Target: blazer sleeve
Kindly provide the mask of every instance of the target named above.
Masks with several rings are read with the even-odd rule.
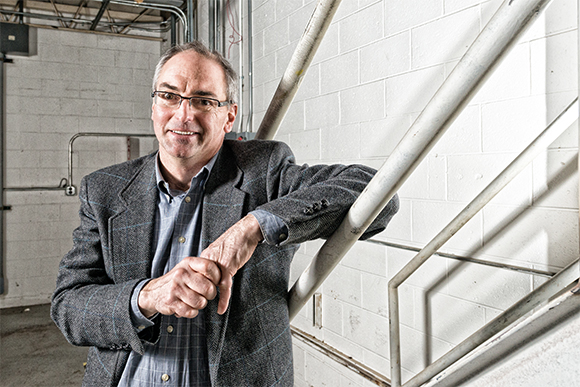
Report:
[[[298,243],[313,239],[330,237],[341,223],[351,206],[365,188],[377,171],[364,165],[330,165],[300,166],[295,164],[294,155],[288,146],[283,143],[273,143],[274,148],[270,154],[266,183],[268,202],[258,207],[280,217],[289,229],[287,239],[281,244]],[[395,195],[360,238],[366,239],[384,230],[388,223],[399,209],[399,196]]]
[[[143,353],[143,346],[130,318],[130,304],[132,291],[141,279],[115,284],[103,257],[103,251],[107,249],[103,242],[103,238],[107,231],[99,230],[99,220],[93,207],[97,204],[89,202],[86,178],[81,183],[79,197],[81,202],[80,211],[80,225],[73,233],[73,248],[61,261],[57,278],[56,289],[52,297],[51,315],[54,321],[71,344],[82,346],[94,346],[113,350],[122,349],[131,349]]]

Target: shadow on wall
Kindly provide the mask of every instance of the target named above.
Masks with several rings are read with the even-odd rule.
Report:
[[[478,246],[467,252],[466,256],[475,256],[480,255],[500,237],[504,238],[508,234],[518,228],[532,209],[537,205],[548,199],[551,193],[576,174],[578,170],[578,154],[573,159],[560,169],[548,183],[547,188],[537,196],[534,205],[520,207],[504,218],[506,220],[490,231],[484,238],[486,242],[482,247]],[[432,355],[434,348],[434,323],[433,319],[434,313],[438,315],[441,311],[433,306],[433,299],[435,295],[444,291],[446,286],[454,279],[458,279],[470,264],[461,261],[450,266],[446,274],[433,281],[431,285],[425,292],[423,301],[425,306],[424,314],[425,318],[424,324],[425,340],[424,364],[430,364],[435,360]],[[476,284],[472,284],[476,289],[489,295],[494,293],[497,289],[486,290],[486,282],[491,278],[480,275],[481,280]],[[559,267],[563,261],[569,262],[577,256],[568,256],[566,257],[554,257],[553,262],[547,262]],[[454,310],[453,321],[461,321],[469,316],[457,315]],[[571,238],[577,239],[577,230],[569,230]],[[488,268],[492,274],[502,269]],[[564,244],[570,244],[567,237],[563,234]],[[477,302],[487,304],[485,296]],[[541,224],[537,224],[537,231],[541,233]],[[534,239],[536,235],[530,235],[529,239]],[[553,245],[563,241],[553,241]],[[524,276],[524,274],[515,273],[515,275]],[[499,290],[502,295],[504,290]],[[492,303],[498,301],[492,299]],[[506,309],[510,305],[505,305]]]

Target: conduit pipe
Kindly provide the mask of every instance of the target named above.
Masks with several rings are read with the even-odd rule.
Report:
[[[72,196],[76,195],[76,188],[73,184],[73,144],[76,139],[80,137],[85,137],[89,136],[96,137],[155,137],[155,134],[151,133],[140,134],[132,133],[109,133],[87,132],[81,132],[73,135],[69,141],[68,150],[68,177],[67,184],[65,188],[65,194],[68,196]]]
[[[492,199],[537,156],[540,152],[544,150],[572,124],[578,117],[578,99],[576,98],[527,148],[507,167],[434,238],[402,269],[389,281],[388,289],[389,305],[391,376],[392,386],[397,387],[401,386],[400,341],[398,297],[398,287],[407,279]],[[492,336],[483,335],[460,346],[460,350],[454,349],[409,381],[405,386],[419,386]],[[512,322],[505,318],[495,325],[496,331],[490,330],[494,334]]]
[[[316,7],[298,44],[266,112],[256,135],[256,139],[273,139],[285,115],[288,110],[309,66],[324,36],[341,1],[339,0],[319,0]]]
[[[551,0],[506,0],[475,41],[437,92],[383,165],[353,205],[338,229],[324,244],[290,290],[289,305],[289,315],[292,320],[347,252],[359,238],[428,153],[498,64],[500,60],[515,43],[517,38],[524,32],[525,28]],[[400,361],[391,359],[397,371],[400,367]],[[391,376],[400,382],[400,374]]]

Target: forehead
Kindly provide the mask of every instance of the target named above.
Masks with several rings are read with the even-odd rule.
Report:
[[[156,87],[162,86],[170,88],[185,94],[189,93],[193,94],[201,92],[206,93],[210,93],[223,99],[226,95],[226,80],[225,73],[221,65],[214,60],[205,57],[193,51],[185,51],[177,54],[167,61],[160,72]]]

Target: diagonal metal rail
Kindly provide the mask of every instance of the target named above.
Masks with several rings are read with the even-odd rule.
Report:
[[[389,305],[391,376],[392,387],[401,386],[401,364],[398,287],[426,262],[444,244],[471,219],[539,154],[566,130],[578,117],[578,99],[576,98],[536,139],[529,144],[523,152],[519,155],[471,202],[445,227],[404,267],[389,281],[388,289]],[[504,313],[432,364],[404,385],[416,387],[424,383],[528,312],[537,306],[526,297],[524,302],[519,302]],[[558,291],[578,277],[576,266],[572,265],[574,279],[567,278],[565,284],[561,287],[556,287]],[[541,302],[541,298],[535,301]]]
[[[324,244],[290,290],[289,307],[290,319],[294,317],[374,219],[425,157],[485,81],[526,28],[551,0],[506,0],[478,37],[434,96],[372,180],[353,205],[342,223],[336,231]],[[399,366],[396,359],[390,359],[396,370]],[[400,375],[390,375],[395,380],[400,379]]]

